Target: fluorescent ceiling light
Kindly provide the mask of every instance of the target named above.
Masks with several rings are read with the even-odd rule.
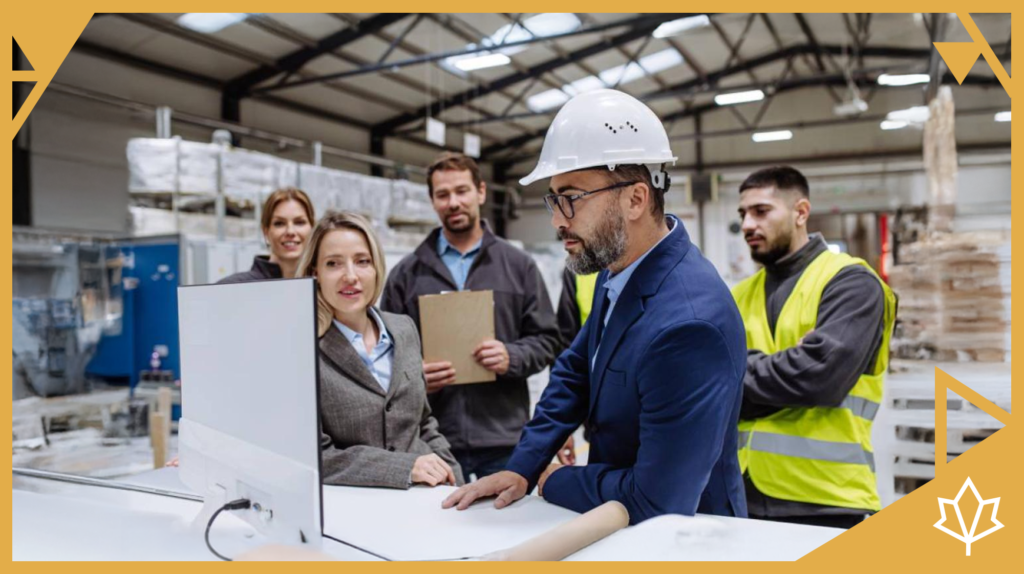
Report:
[[[549,90],[536,94],[527,98],[527,106],[532,110],[536,112],[546,111],[557,107],[565,103],[569,99],[569,95],[558,89],[549,89]]]
[[[717,105],[731,105],[759,101],[764,100],[764,94],[761,89],[754,90],[715,95],[714,100]]]
[[[995,114],[994,120],[997,122],[1011,122],[1011,111],[1003,111],[1003,112],[999,112]]]
[[[477,59],[481,55],[503,54],[509,56],[525,51],[530,46],[521,45],[484,52],[488,48],[502,44],[522,41],[570,32],[579,28],[583,24],[576,15],[571,13],[542,13],[526,19],[520,24],[508,24],[500,28],[492,35],[482,38],[480,42],[466,45],[466,49],[480,48],[480,52],[449,57],[441,61],[440,65],[449,71],[463,77],[467,71],[500,65],[506,65],[510,62],[497,63],[486,66],[464,67],[460,62]]]
[[[895,130],[904,128],[908,126],[909,122],[901,120],[885,120],[880,123],[881,130]]]
[[[599,75],[600,80],[609,87],[628,83],[643,77],[647,74],[640,65],[634,62],[631,62],[626,65],[620,65],[600,72]]]
[[[543,13],[526,19],[520,24],[508,24],[500,28],[493,34],[483,39],[481,44],[487,46],[496,46],[501,44],[522,41],[571,32],[581,27],[582,21],[573,13]],[[502,50],[502,52],[511,55],[526,50],[528,46],[516,46]]]
[[[659,39],[671,37],[692,29],[703,27],[710,25],[710,18],[705,14],[683,18],[663,23],[653,32],[653,37]]]
[[[573,96],[590,91],[607,87],[606,83],[596,76],[587,76],[562,87],[564,91]]]
[[[895,121],[901,121],[918,124],[922,124],[928,120],[930,116],[930,109],[926,106],[918,106],[907,109],[890,112],[886,115],[886,120]]]
[[[564,33],[578,29],[582,24],[581,20],[573,13],[543,13],[532,17],[525,19],[523,23],[526,29],[536,36],[541,37]]]
[[[652,75],[682,64],[684,60],[677,50],[669,48],[643,57],[637,61],[609,68],[599,73],[600,80],[607,86],[612,86],[626,84],[648,75]]]
[[[561,90],[551,90],[537,94],[536,99],[528,98],[527,106],[536,111],[542,111],[559,106],[565,102],[567,98],[598,89],[623,85],[647,76],[652,75],[682,64],[685,60],[675,49],[666,49],[640,58],[635,62],[619,65],[599,72],[597,76],[587,76],[562,86]]]
[[[487,68],[508,65],[511,61],[510,57],[501,53],[494,53],[457,60],[452,64],[457,68],[466,72]]]
[[[683,56],[676,49],[668,49],[650,54],[639,59],[640,65],[650,74],[655,74],[673,67],[683,64],[684,60]]]
[[[247,13],[185,13],[177,19],[177,23],[181,26],[198,32],[207,33],[214,33],[235,24],[239,23],[247,18]]]
[[[877,80],[877,84],[884,86],[903,86],[927,83],[931,80],[928,74],[881,74]]]
[[[793,136],[793,132],[789,130],[782,130],[780,131],[762,132],[754,133],[752,136],[752,140],[757,143],[780,141],[790,140]]]

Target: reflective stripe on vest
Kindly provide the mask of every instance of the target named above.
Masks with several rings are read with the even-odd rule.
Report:
[[[741,432],[739,442],[739,447],[756,451],[815,460],[851,464],[858,464],[867,465],[873,472],[875,467],[873,453],[865,450],[857,443],[841,443],[817,440],[794,436],[754,432]]]
[[[586,275],[575,275],[576,297],[576,301],[580,315],[580,324],[581,328],[586,322],[592,308],[598,273],[594,273]]]
[[[774,498],[832,506],[871,510],[879,509],[871,439],[871,424],[881,405],[883,377],[888,365],[888,347],[895,316],[895,298],[888,286],[879,280],[884,292],[883,337],[876,361],[870,373],[861,375],[852,390],[837,407],[785,408],[765,417],[740,422],[740,465],[759,492]],[[763,270],[736,286],[733,293],[745,322],[748,348],[772,354],[797,346],[801,338],[815,327],[822,293],[829,282],[839,271],[851,265],[862,265],[871,270],[863,260],[824,251],[805,269],[779,314],[774,334],[768,324]]]

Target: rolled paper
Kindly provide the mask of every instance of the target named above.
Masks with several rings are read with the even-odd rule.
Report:
[[[489,561],[556,561],[561,560],[606,537],[629,525],[629,513],[622,504],[616,501],[609,501],[582,515],[516,546],[484,555],[479,559]]]

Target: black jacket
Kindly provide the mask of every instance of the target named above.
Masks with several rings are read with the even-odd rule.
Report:
[[[492,383],[451,386],[429,396],[432,410],[453,450],[515,446],[529,415],[529,398],[527,378],[552,364],[562,348],[554,312],[540,272],[530,256],[495,235],[485,226],[480,249],[469,271],[465,286],[465,290],[493,290],[495,306],[495,335],[508,349],[510,364],[508,372]],[[400,262],[390,274],[383,295],[382,310],[411,316],[419,327],[419,297],[458,289],[449,271],[437,253],[438,240],[441,229],[437,227],[415,251]]]
[[[255,282],[282,278],[282,270],[278,264],[270,262],[268,256],[262,255],[254,257],[252,268],[248,271],[236,273],[224,278],[217,282],[219,284],[229,284]]]

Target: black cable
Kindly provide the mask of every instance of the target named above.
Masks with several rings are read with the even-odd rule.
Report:
[[[239,499],[225,504],[213,513],[207,525],[205,533],[205,541],[208,548],[213,554],[222,560],[227,561],[233,560],[221,554],[216,551],[211,544],[210,539],[210,533],[213,523],[221,512],[227,510],[242,510],[251,508],[251,502],[247,499]]]
[[[353,544],[327,534],[322,534],[322,537],[347,546],[375,557],[384,561],[393,561],[393,559],[389,558]]]

